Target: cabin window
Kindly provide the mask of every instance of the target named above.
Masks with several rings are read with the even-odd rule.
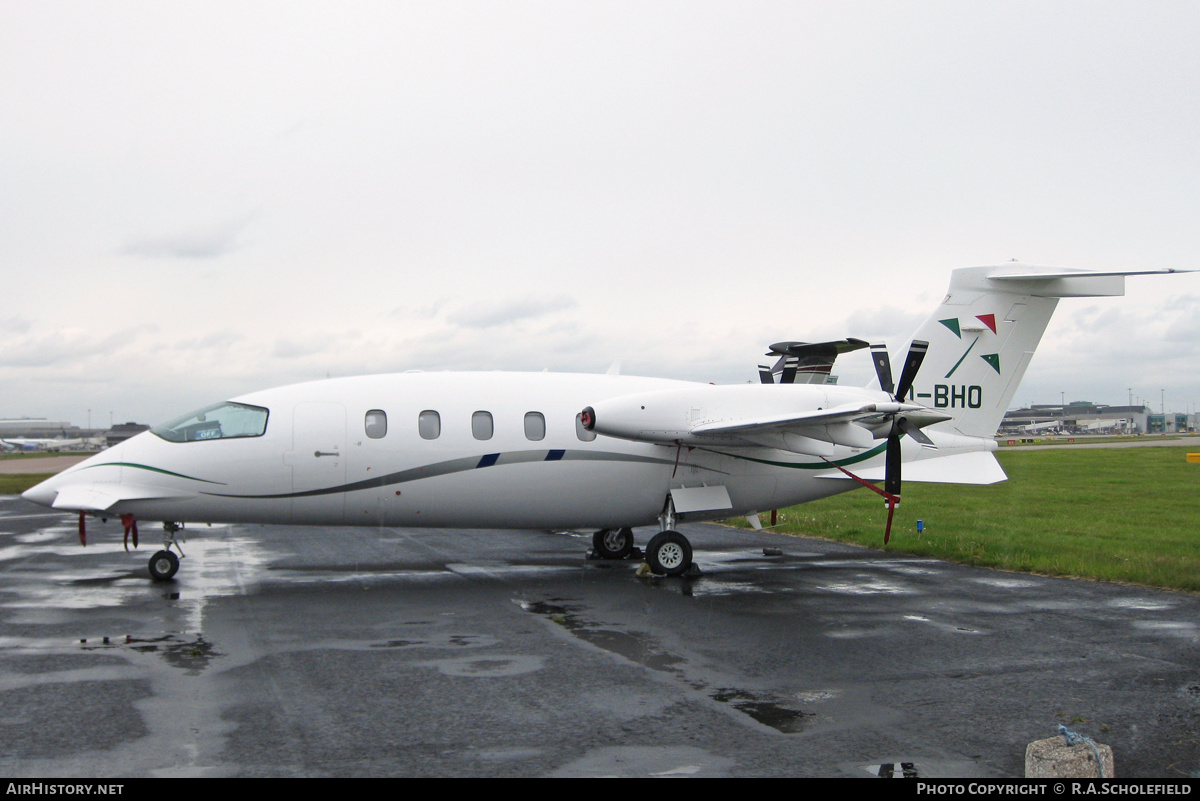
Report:
[[[385,412],[381,410],[371,410],[366,413],[364,423],[366,436],[373,439],[379,439],[385,437],[387,430],[387,417]]]
[[[575,422],[575,427],[577,436],[580,441],[589,442],[594,441],[597,435],[595,431],[590,431],[585,428],[582,421],[582,413],[576,415]]]
[[[546,431],[545,420],[544,415],[539,412],[527,412],[524,418],[524,428],[527,439],[534,441],[539,441],[544,439]]]
[[[225,402],[209,406],[152,429],[153,433],[168,441],[181,442],[216,439],[255,437],[265,434],[269,411],[265,408],[239,403]]]
[[[418,422],[420,436],[424,439],[430,440],[437,439],[440,435],[440,416],[437,411],[429,410],[425,410],[420,413]]]
[[[493,418],[490,412],[484,411],[475,411],[472,416],[472,434],[478,440],[488,440],[492,438],[494,431],[494,425]]]

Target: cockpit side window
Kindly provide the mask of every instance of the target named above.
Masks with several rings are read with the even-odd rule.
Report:
[[[202,440],[256,437],[262,436],[265,432],[269,415],[269,409],[240,403],[226,402],[209,406],[151,429],[154,434],[170,442],[184,442]]]

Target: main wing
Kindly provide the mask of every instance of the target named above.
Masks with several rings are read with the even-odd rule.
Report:
[[[948,415],[915,404],[884,400],[884,393],[871,392],[877,399],[862,396],[865,390],[839,390],[840,398],[806,385],[770,386],[748,384],[727,386],[699,386],[693,389],[652,392],[609,399],[583,410],[584,425],[598,433],[633,440],[663,444],[716,445],[727,447],[769,447],[814,456],[833,457],[837,445],[861,449],[874,447],[876,440],[888,437],[898,416],[903,416],[916,428],[949,419]]]
[[[846,404],[830,409],[771,415],[700,424],[691,427],[692,436],[726,444],[777,448],[794,452],[820,456],[832,456],[836,445],[858,448],[873,448],[876,439],[886,438],[896,414],[902,414],[918,427],[949,419],[947,415],[915,404],[893,403]]]

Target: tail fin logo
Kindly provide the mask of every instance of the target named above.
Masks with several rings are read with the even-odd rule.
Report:
[[[950,378],[956,371],[979,341],[982,335],[982,330],[976,326],[964,327],[958,318],[951,318],[938,321],[953,333],[957,338],[962,339],[964,330],[970,331],[975,330],[981,333],[971,343],[963,354],[946,375],[945,378]],[[976,315],[975,319],[981,322],[994,336],[998,333],[995,313],[982,315]],[[1001,374],[1000,359],[1000,353],[990,353],[988,354],[979,354],[981,358],[999,374]]]

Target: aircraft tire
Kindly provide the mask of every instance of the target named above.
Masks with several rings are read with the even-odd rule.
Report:
[[[596,554],[604,559],[611,560],[625,559],[633,551],[634,539],[631,529],[627,527],[619,529],[606,529],[598,531],[593,534],[593,548]]]
[[[678,576],[684,574],[692,566],[692,549],[689,541],[680,533],[668,530],[660,532],[651,539],[646,548],[646,560],[653,573],[669,576]]]
[[[179,560],[171,551],[161,550],[153,555],[149,562],[149,572],[153,581],[160,582],[170,580],[176,573],[179,567]]]

